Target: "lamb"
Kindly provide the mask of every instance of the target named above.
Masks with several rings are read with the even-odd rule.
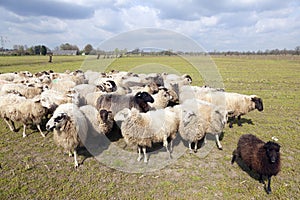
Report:
[[[154,101],[153,97],[149,94],[146,92],[138,92],[137,94],[133,95],[128,95],[108,94],[104,94],[100,96],[97,100],[96,108],[99,110],[101,109],[105,109],[109,111],[112,111],[113,116],[118,112],[123,109],[126,108],[132,108],[132,107],[136,108],[142,112],[146,112],[150,110],[150,105],[149,107],[148,102],[153,103]]]
[[[149,103],[149,104],[152,110],[153,109],[161,109],[167,107],[169,103],[172,98],[168,90],[168,89],[161,87],[160,86],[158,93],[157,93],[151,96],[154,98],[154,103]]]
[[[80,109],[93,126],[94,127],[98,127],[99,132],[106,135],[112,130],[114,123],[114,122],[111,111],[108,111],[104,109],[99,110],[99,111],[94,107],[90,105],[87,105],[80,107]]]
[[[1,113],[1,117],[3,117],[8,125],[9,125],[8,120],[8,119],[13,122],[21,122],[23,125],[23,137],[26,137],[26,126],[30,124],[35,124],[43,137],[45,137],[45,135],[42,131],[40,127],[40,124],[46,112],[46,108],[45,108],[41,105],[40,100],[39,98],[30,99],[22,98],[16,96],[10,95],[5,95],[7,96],[2,96],[0,101],[1,107],[0,111]],[[12,126],[13,127],[9,126],[11,130],[15,131],[14,125],[12,122]]]
[[[278,143],[270,141],[266,143],[258,138],[254,135],[250,134],[245,134],[240,137],[237,145],[237,149],[234,150],[232,159],[231,163],[233,164],[237,157],[241,158],[246,165],[252,170],[256,171],[260,176],[260,182],[264,184],[263,176],[267,176],[268,180],[268,185],[266,191],[268,194],[271,193],[271,177],[276,176],[279,172],[281,167],[280,156],[280,146]]]
[[[233,122],[236,116],[237,116],[239,126],[242,126],[241,121],[240,123],[241,117],[241,116],[247,114],[247,113],[256,109],[259,111],[263,111],[263,103],[262,99],[255,95],[247,95],[235,93],[226,92],[218,91],[214,91],[216,92],[211,92],[206,94],[199,98],[202,100],[204,100],[220,106],[225,107],[228,113],[228,117],[230,117],[231,118],[229,126],[231,129],[233,126]]]
[[[191,151],[191,144],[193,141],[196,145],[200,137],[200,140],[206,134],[210,134],[214,135],[216,140],[217,146],[222,151],[222,146],[219,140],[219,136],[223,131],[225,125],[227,121],[227,113],[223,108],[207,102],[196,99],[189,99],[181,104],[173,107],[174,110],[180,118],[180,123],[179,132],[183,138],[189,142],[189,147]],[[193,130],[193,126],[196,131],[188,131]],[[189,111],[190,116],[186,115]],[[195,152],[197,148],[195,144]]]
[[[48,130],[53,130],[53,136],[54,140],[57,145],[62,147],[68,152],[71,157],[74,153],[74,165],[76,169],[79,165],[77,159],[77,148],[83,145],[79,135],[86,135],[88,130],[87,120],[84,115],[75,104],[69,103],[65,104],[61,104],[55,111],[53,115],[47,123],[45,128]]]
[[[148,159],[146,151],[146,147],[151,147],[152,143],[159,142],[163,142],[163,145],[166,149],[169,154],[170,159],[171,158],[172,146],[172,142],[175,138],[178,130],[179,122],[176,113],[169,108],[152,111],[145,113],[140,113],[137,109],[133,108],[131,109],[125,108],[119,112],[115,115],[114,119],[117,123],[121,121],[121,132],[124,138],[125,142],[129,144],[138,146],[139,155],[137,160],[140,161],[143,157],[141,154],[141,150],[143,150],[144,158],[144,162],[147,163]],[[169,151],[167,138],[171,140],[170,145],[170,149]]]

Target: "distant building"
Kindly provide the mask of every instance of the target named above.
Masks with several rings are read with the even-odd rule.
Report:
[[[78,51],[76,50],[54,50],[53,53],[53,55],[78,55]]]

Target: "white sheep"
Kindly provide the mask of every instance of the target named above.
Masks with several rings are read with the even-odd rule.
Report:
[[[81,85],[76,85],[74,88],[74,90],[78,92],[79,96],[79,106],[82,106],[87,104],[87,101],[86,96],[88,93],[92,93],[100,91],[101,90],[94,85],[86,84],[79,84]]]
[[[49,110],[49,113],[53,113],[54,111],[59,105],[67,103],[74,103],[75,105],[79,105],[79,95],[77,91],[73,89],[72,89],[68,91],[62,92],[50,89],[42,92],[41,95],[40,100],[41,98],[41,104]]]
[[[66,104],[61,104],[55,111],[53,115],[47,123],[45,128],[48,130],[53,130],[53,137],[56,144],[64,148],[68,152],[70,157],[74,153],[74,163],[76,169],[79,165],[77,159],[77,148],[83,145],[81,141],[80,135],[87,135],[88,127],[86,119],[84,115],[75,104],[68,103]]]
[[[211,134],[215,136],[216,142],[219,149],[222,149],[222,146],[219,140],[219,136],[223,131],[225,125],[227,121],[227,114],[226,110],[221,107],[215,105],[208,102],[203,101],[196,99],[189,99],[182,103],[183,104],[178,105],[173,108],[174,110],[181,119],[180,122],[182,123],[179,132],[181,131],[183,133],[183,137],[188,134],[192,134],[191,138],[192,137],[201,137],[206,134]],[[196,130],[201,131],[205,131],[201,133],[197,132],[186,132],[189,130],[184,128],[184,124],[188,124],[189,116],[186,116],[185,112],[190,112],[195,115],[195,117],[199,119],[192,121],[196,124],[191,123],[189,126],[194,126]],[[185,136],[189,142],[198,142],[188,139],[189,137]],[[197,123],[204,123],[200,125],[203,127],[198,127],[201,126]],[[194,118],[191,115],[190,117]]]
[[[199,113],[189,110],[182,109],[182,115],[181,113],[182,118],[181,118],[178,131],[182,138],[188,142],[190,153],[192,153],[192,143],[194,143],[194,150],[195,154],[197,152],[198,142],[202,139],[204,138],[204,143],[206,143],[206,137],[205,139],[206,131],[206,124],[207,124],[204,118],[200,115],[199,117]]]
[[[114,118],[117,123],[121,121],[121,132],[124,138],[125,142],[132,145],[136,145],[138,148],[139,155],[137,160],[140,161],[143,157],[141,153],[143,149],[144,159],[144,163],[148,162],[148,159],[146,151],[146,147],[151,147],[153,142],[163,142],[163,144],[171,158],[172,146],[172,142],[175,138],[178,130],[179,122],[176,113],[169,108],[161,109],[144,113],[140,113],[137,109],[133,108],[131,109],[125,108],[116,114]],[[170,151],[168,148],[168,138],[171,140],[170,145]]]
[[[30,124],[35,124],[43,137],[45,137],[45,135],[42,131],[40,127],[40,124],[42,120],[46,113],[46,108],[43,107],[40,102],[40,98],[28,99],[20,97],[11,95],[5,95],[0,98],[0,109],[1,117],[3,117],[8,125],[9,125],[8,121],[6,120],[8,119],[13,122],[21,122],[23,125],[23,137],[26,137],[26,126]],[[14,125],[13,126],[9,126],[12,131],[14,131],[15,130]]]
[[[33,98],[38,95],[42,93],[43,89],[42,85],[36,86],[32,84],[26,85],[18,83],[20,84],[11,83],[13,84],[5,84],[1,86],[1,91],[0,93],[3,94],[1,95],[10,93],[19,94],[27,98]]]
[[[172,97],[169,92],[168,89],[161,87],[160,86],[158,93],[152,95],[152,96],[154,100],[154,102],[153,103],[149,103],[150,106],[152,110],[155,109],[162,109],[168,106],[169,103],[172,98]]]
[[[255,110],[256,109],[259,111],[263,111],[263,103],[262,99],[255,95],[247,95],[235,93],[218,91],[213,91],[215,92],[210,92],[204,95],[196,97],[199,99],[210,102],[216,105],[221,106],[225,108],[227,112],[229,117],[231,118],[230,122],[229,127],[232,128],[232,124],[236,116],[238,119],[238,125],[240,126],[242,125],[240,121],[242,115],[244,115],[251,111]]]
[[[83,112],[87,119],[94,128],[95,130],[99,130],[99,132],[106,135],[107,134],[112,130],[114,122],[111,112],[104,109],[99,110],[99,111],[94,107],[90,105],[86,105],[79,108]]]

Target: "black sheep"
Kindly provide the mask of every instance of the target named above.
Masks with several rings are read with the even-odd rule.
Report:
[[[232,159],[231,163],[233,164],[236,159],[236,157],[240,157],[243,161],[250,169],[256,171],[260,176],[260,182],[264,184],[263,176],[267,176],[268,180],[268,185],[266,191],[268,194],[272,191],[270,186],[271,182],[271,177],[277,175],[280,170],[280,145],[274,142],[270,141],[266,143],[255,136],[251,134],[246,134],[241,136],[238,142],[237,148],[238,149],[234,150]]]
[[[146,92],[139,92],[134,95],[128,95],[110,94],[110,93],[100,96],[97,100],[96,108],[99,110],[101,109],[105,109],[109,111],[112,111],[113,116],[122,109],[127,108],[131,109],[133,107],[137,109],[141,112],[145,112],[149,111],[150,107],[147,102],[153,103],[154,101],[153,97],[148,93]]]

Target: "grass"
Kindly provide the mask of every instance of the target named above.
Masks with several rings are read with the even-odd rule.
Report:
[[[187,151],[170,165],[160,170],[144,173],[129,173],[111,168],[91,157],[87,158],[75,171],[73,167],[73,159],[64,154],[53,142],[51,132],[43,139],[36,130],[28,131],[28,138],[22,138],[21,130],[17,133],[11,133],[4,122],[0,120],[0,199],[144,199],[286,199],[297,199],[299,195],[300,173],[300,148],[298,144],[298,137],[300,130],[300,61],[299,57],[268,57],[262,56],[246,57],[212,57],[222,78],[225,88],[228,91],[250,94],[256,94],[262,97],[265,108],[263,112],[254,111],[244,116],[243,126],[239,127],[235,124],[233,129],[225,128],[222,143],[223,151],[218,150],[215,146],[205,158],[192,154]],[[104,66],[106,70],[114,69],[127,70],[149,69],[149,63],[157,63],[166,69],[173,65],[176,72],[192,74],[195,85],[202,85],[205,81],[186,60],[179,57],[132,57],[113,60],[106,59],[98,60],[101,65],[92,60],[90,61],[81,56],[59,57],[53,57],[53,63],[48,63],[48,57],[38,56],[34,57],[0,57],[0,73],[24,70],[28,70],[34,72],[51,69],[58,71],[81,69]],[[236,148],[237,139],[244,133],[252,133],[266,141],[273,136],[277,137],[281,146],[282,164],[282,169],[278,176],[272,178],[272,194],[267,195],[262,185],[254,178],[249,175],[249,171],[244,171],[236,164],[230,165],[232,151]],[[115,164],[119,166],[126,163],[116,160]],[[141,163],[135,163],[137,168],[145,165]],[[79,159],[83,160],[84,156],[80,154]],[[195,63],[195,59],[190,62]]]

